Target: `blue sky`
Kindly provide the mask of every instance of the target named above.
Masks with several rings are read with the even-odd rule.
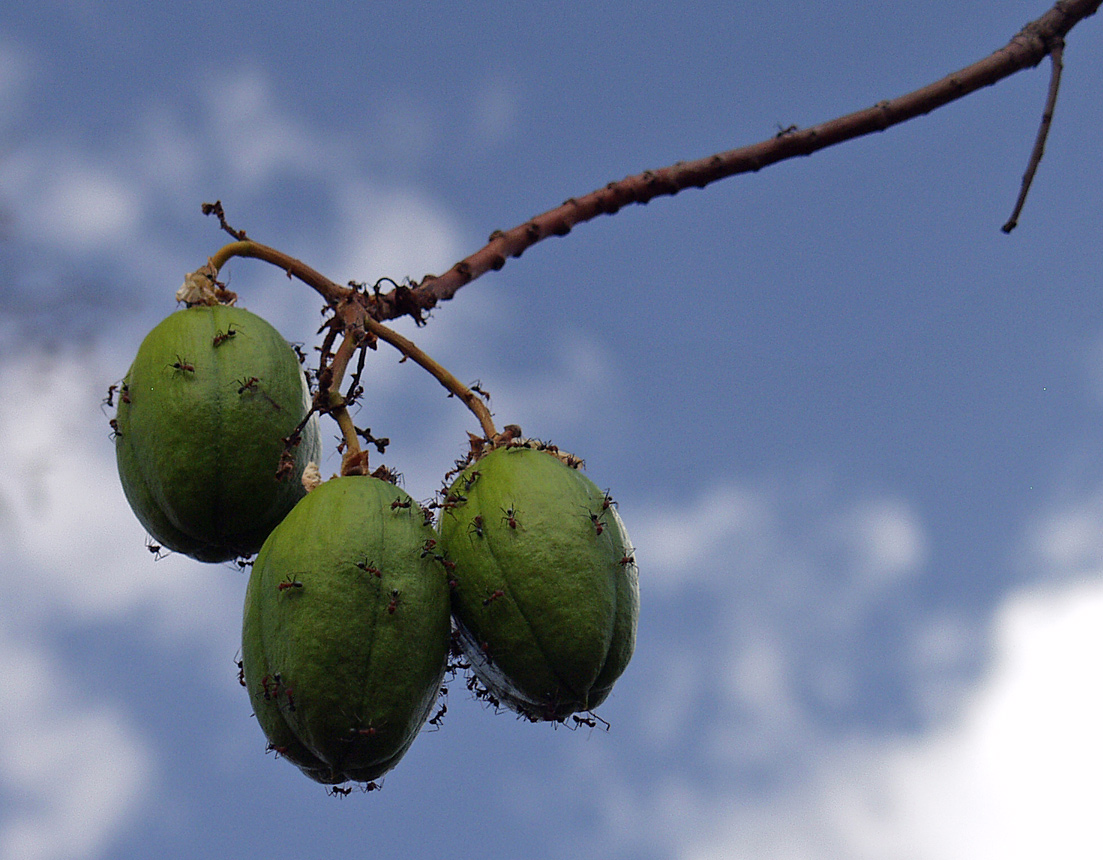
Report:
[[[1099,857],[1103,705],[1103,309],[1099,306],[1103,171],[1097,150],[1103,28],[1090,18],[1070,33],[1062,91],[1044,160],[1017,231],[1003,235],[1040,116],[1049,75],[1044,65],[891,131],[593,221],[466,287],[421,329],[398,325],[463,380],[481,379],[497,417],[586,458],[589,475],[618,499],[642,572],[637,656],[600,712],[610,732],[532,726],[487,710],[453,683],[442,730],[422,735],[379,792],[336,799],[270,755],[235,676],[244,575],[175,556],[154,562],[119,487],[102,399],[154,324],[174,309],[173,292],[225,239],[199,205],[220,197],[235,225],[342,281],[438,274],[501,229],[616,178],[762,139],[791,124],[806,126],[908,91],[991,52],[1047,7],[1042,3],[686,4],[365,4],[45,2],[0,10],[0,424],[8,455],[0,477],[0,860],[230,856],[285,858],[368,851],[372,857],[443,856],[950,860],[954,858]],[[424,374],[384,350],[370,356],[360,424],[394,440],[386,458],[414,497],[429,498],[477,425]],[[321,302],[260,262],[236,260],[226,270],[243,304],[295,339],[313,343]],[[332,425],[323,471],[336,470]]]

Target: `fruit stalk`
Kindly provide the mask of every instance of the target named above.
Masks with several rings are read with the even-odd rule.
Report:
[[[366,304],[370,299],[356,290],[340,286],[304,263],[278,250],[251,240],[241,240],[224,245],[208,260],[213,277],[228,260],[236,256],[260,259],[284,270],[290,277],[294,276],[320,294],[338,313],[334,323],[348,333],[359,328],[378,339],[385,341],[431,374],[446,389],[460,399],[476,417],[487,439],[493,439],[497,434],[490,412],[481,399],[450,372],[407,338],[377,321],[369,312]],[[361,344],[355,343],[340,366],[334,358],[332,392],[337,392],[344,370],[356,346],[363,348]],[[350,447],[354,444],[355,432],[350,437],[342,424],[346,440]]]

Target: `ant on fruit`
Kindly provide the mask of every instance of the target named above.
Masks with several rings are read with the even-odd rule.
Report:
[[[155,560],[159,560],[165,556],[162,555],[163,549],[162,547],[153,541],[151,537],[147,536],[146,543],[146,548],[155,558]]]
[[[111,427],[111,431],[110,438],[112,439],[121,438],[123,434],[119,431],[117,419],[111,419],[109,422],[109,426]]]
[[[173,368],[177,372],[186,372],[195,374],[195,367],[186,360],[177,355],[177,361],[166,366]]]
[[[431,554],[437,543],[436,539],[430,538],[423,543],[421,550],[421,558],[425,558]]]
[[[512,505],[508,509],[502,508],[503,514],[502,520],[507,522],[510,528],[514,530],[518,529],[518,525],[516,517],[518,512]]]
[[[635,563],[634,555],[625,552],[622,558],[619,562],[621,565],[626,567],[630,565],[634,565]]]
[[[110,385],[107,392],[107,396],[100,402],[107,407],[114,407],[114,396],[119,387],[118,383]]]
[[[388,614],[394,614],[397,609],[399,601],[399,591],[395,588],[391,593],[391,600],[387,607]]]
[[[600,519],[601,514],[588,511],[588,515],[591,522],[594,525],[596,533],[599,537],[602,534],[606,524]]]
[[[480,515],[476,515],[473,519],[468,529],[469,535],[472,531],[480,538],[484,537],[483,517]]]
[[[382,571],[369,562],[363,561],[356,563],[356,566],[362,570],[378,578],[382,578]]]
[[[484,606],[489,606],[492,602],[505,595],[504,589],[496,589],[486,598],[482,602]]]
[[[465,491],[470,491],[471,488],[476,482],[482,473],[478,470],[474,470],[468,475],[464,477],[464,487]]]
[[[213,347],[217,348],[228,340],[234,337],[239,332],[230,324],[224,334],[221,330],[217,331],[213,341]]]
[[[441,703],[440,707],[436,714],[432,718],[428,720],[429,724],[439,729],[443,718],[447,711],[447,703]]]
[[[391,510],[402,509],[410,509],[412,502],[409,498],[404,500],[400,497],[391,502]]]
[[[608,510],[611,507],[615,507],[617,504],[612,498],[609,493],[609,490],[605,490],[603,494],[602,505],[602,511]]]
[[[334,785],[327,788],[327,795],[334,797],[345,797],[352,793],[353,789],[352,787],[342,787]]]
[[[290,573],[285,580],[277,584],[277,589],[281,592],[290,588],[300,588],[304,587],[302,582],[292,579]]]

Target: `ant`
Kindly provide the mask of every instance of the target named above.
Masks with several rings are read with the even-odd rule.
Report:
[[[395,588],[391,593],[391,600],[387,607],[388,614],[394,614],[397,610],[399,599],[399,591]]]
[[[114,407],[114,396],[119,387],[118,383],[110,385],[107,392],[107,396],[101,401],[103,405],[110,407]]]
[[[154,542],[151,537],[147,536],[146,543],[146,548],[155,558],[155,560],[159,560],[167,555],[162,546]]]
[[[290,588],[302,588],[303,586],[302,582],[292,579],[289,573],[288,577],[277,585],[278,591],[283,591]]]
[[[337,796],[345,797],[352,793],[353,789],[352,787],[342,787],[334,785],[329,787],[326,793],[333,797],[339,797]]]
[[[239,683],[242,687],[246,687],[246,683],[244,675],[244,667],[243,660],[235,660],[235,664],[238,669],[238,679]]]
[[[490,394],[481,386],[481,380],[476,380],[470,387],[471,390],[483,398],[486,402],[490,403]]]
[[[437,543],[436,539],[430,538],[423,543],[421,550],[421,558],[424,558],[431,554]]]
[[[410,509],[412,501],[409,499],[404,500],[400,497],[394,500],[391,504],[391,509],[394,510],[401,508],[402,509]]]
[[[285,690],[288,701],[288,707],[291,712],[295,712],[296,708],[293,696],[293,692],[291,688]]]
[[[171,367],[177,372],[182,372],[195,373],[195,367],[177,354],[177,361],[166,366]]]
[[[484,606],[489,606],[492,602],[505,595],[504,590],[500,589],[495,590],[486,598],[482,602]]]
[[[112,439],[121,438],[123,435],[118,428],[118,424],[117,419],[112,419],[109,421],[109,425],[111,428],[111,433],[110,438]]]
[[[484,537],[484,532],[483,519],[481,515],[476,515],[473,519],[468,529],[469,533],[473,531],[479,538]]]
[[[602,505],[602,511],[608,510],[611,507],[615,507],[617,503],[612,498],[609,493],[609,490],[605,490],[603,494]]]
[[[362,570],[379,578],[381,578],[382,574],[381,570],[370,563],[366,562],[357,562],[356,566]]]
[[[269,403],[272,407],[278,411],[282,408],[269,394],[259,387],[259,378],[253,375],[252,377],[244,378],[238,381],[239,386],[237,392],[241,396],[247,391],[253,392],[258,391]]]
[[[216,348],[236,335],[238,331],[234,330],[231,323],[224,334],[220,329],[216,334],[213,340],[213,346]]]
[[[596,533],[599,537],[602,534],[606,524],[600,519],[601,514],[595,513],[591,511],[588,511],[588,515],[592,524],[594,525]]]
[[[634,555],[631,555],[626,552],[622,557],[619,563],[626,567],[630,565],[634,565],[635,563]]]
[[[519,527],[516,518],[518,511],[512,506],[507,509],[502,509],[504,515],[501,520],[506,521],[511,529],[515,530]]]
[[[428,720],[428,723],[433,726],[439,728],[443,718],[447,711],[447,704],[442,702],[440,708],[438,711],[432,718]]]
[[[471,488],[476,482],[482,473],[478,470],[474,470],[468,475],[464,477],[464,487],[465,491],[470,491]]]

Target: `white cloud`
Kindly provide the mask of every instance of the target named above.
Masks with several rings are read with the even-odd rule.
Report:
[[[457,226],[443,207],[423,194],[410,189],[387,189],[362,181],[354,181],[339,190],[336,217],[338,236],[337,259],[333,266],[335,279],[371,282],[386,275],[400,282],[407,276],[417,280],[429,272],[439,273],[457,260],[462,250]]]
[[[289,115],[280,105],[269,78],[258,69],[246,68],[210,79],[205,91],[210,117],[209,133],[217,151],[216,164],[229,169],[232,181],[250,190],[282,173],[313,176],[347,175],[349,169],[334,142],[308,130],[306,126]]]
[[[103,850],[136,817],[153,780],[152,757],[126,714],[83,688],[83,681],[66,673],[42,646],[26,635],[0,628],[0,710],[4,715],[4,730],[0,737],[0,833],[0,860],[78,860],[102,855]],[[80,710],[71,705],[77,693],[83,698]]]
[[[887,601],[910,607],[909,582],[926,562],[928,539],[915,510],[897,498],[843,503],[826,495],[813,505],[804,492],[727,487],[633,519],[641,568],[662,614],[686,594],[702,593],[719,620],[714,626],[700,616],[693,635],[711,642],[703,654],[678,645],[648,666],[647,699],[636,718],[645,726],[638,755],[655,759],[655,778],[641,788],[635,770],[621,762],[601,761],[601,772],[612,783],[602,813],[604,827],[628,848],[657,839],[684,860],[738,857],[759,860],[1001,860],[1047,856],[1080,859],[1103,856],[1103,830],[1097,824],[1103,754],[1103,690],[1097,682],[1103,668],[1103,578],[1089,564],[1100,557],[1101,507],[1094,496],[1045,518],[1031,533],[1031,562],[1052,581],[1047,589],[1025,590],[1006,599],[985,633],[963,616],[915,607],[899,632],[897,649],[873,660],[864,631]],[[829,716],[866,696],[858,664],[889,660],[914,711],[913,733]],[[585,767],[593,773],[595,757],[588,752]],[[719,553],[730,562],[710,565]]]
[[[1024,593],[1007,602],[993,625],[995,660],[959,717],[929,734],[893,742],[846,745],[825,756],[814,779],[791,791],[749,804],[735,800],[712,836],[692,840],[680,856],[694,860],[725,857],[909,860],[1011,860],[1053,856],[1078,860],[1103,856],[1103,830],[1098,826],[1099,774],[1103,768],[1103,690],[1098,686],[1103,650],[1103,583],[1097,580],[1049,593]]]
[[[0,529],[10,550],[0,577],[9,601],[21,603],[27,613],[109,621],[124,618],[139,610],[166,631],[209,633],[226,625],[225,605],[234,605],[240,586],[236,573],[171,557],[155,564],[143,542],[144,532],[132,514],[121,491],[109,436],[108,417],[99,407],[107,387],[93,391],[92,378],[112,379],[96,355],[64,355],[51,358],[40,354],[8,359],[0,369],[0,435],[9,440],[6,467],[0,474]],[[202,601],[186,599],[201,590],[211,599]],[[214,637],[223,646],[233,638]]]

